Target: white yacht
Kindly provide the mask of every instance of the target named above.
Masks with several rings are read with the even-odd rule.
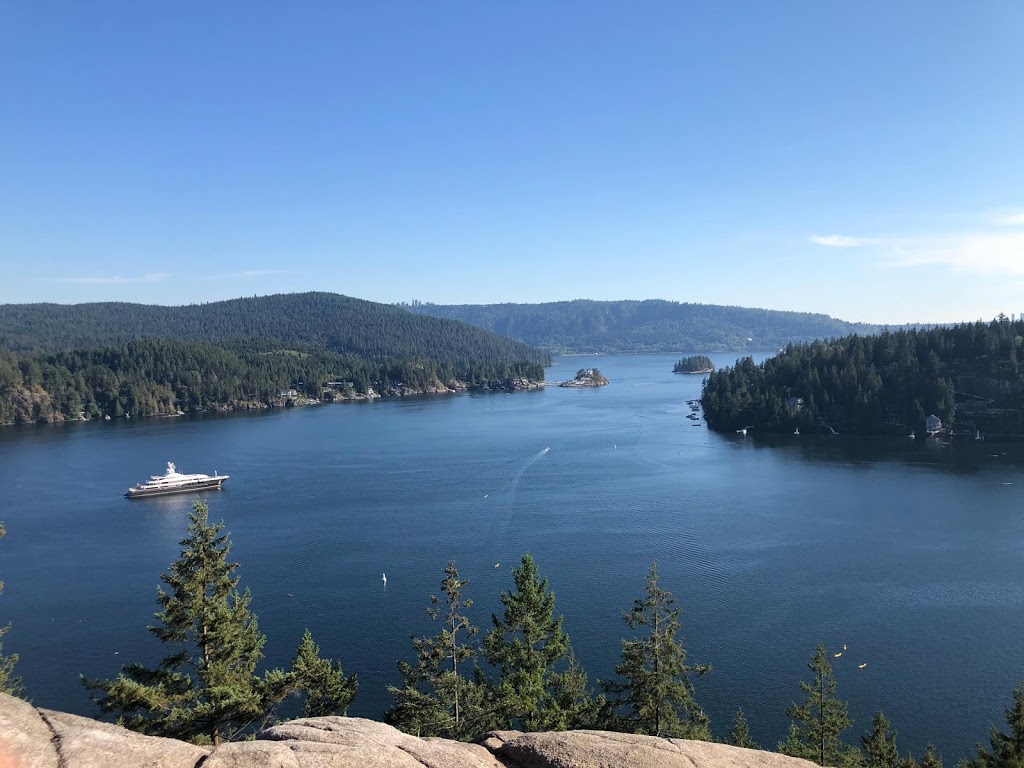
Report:
[[[125,495],[129,498],[133,498],[212,489],[219,489],[229,476],[225,475],[218,475],[215,470],[214,475],[200,474],[183,474],[178,472],[174,463],[168,461],[166,474],[152,476],[148,482],[129,488]]]

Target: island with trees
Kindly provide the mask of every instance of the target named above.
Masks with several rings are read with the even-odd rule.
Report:
[[[0,305],[0,424],[157,415],[441,392],[532,389],[540,386],[550,354],[460,322],[413,315],[399,308],[324,292],[263,297],[176,307],[110,303],[71,305]]]
[[[1024,375],[1018,359],[1024,351],[1024,323],[1001,317],[990,323],[980,322],[941,328],[893,332],[792,345],[757,365],[749,357],[711,374],[705,382],[701,402],[709,428],[725,432],[747,427],[772,432],[810,431],[903,436],[931,431],[934,423],[946,434],[1014,436],[1024,433]]]
[[[696,355],[683,358],[676,362],[673,367],[673,373],[682,374],[705,374],[714,372],[715,366],[709,357],[705,355]]]
[[[585,368],[578,370],[574,379],[563,382],[559,384],[560,387],[571,388],[590,388],[603,386],[608,384],[609,380],[596,368]]]

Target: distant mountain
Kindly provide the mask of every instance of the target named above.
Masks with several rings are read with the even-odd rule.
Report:
[[[454,320],[416,316],[397,307],[330,293],[313,292],[238,299],[182,306],[163,306],[125,303],[45,304],[0,304],[0,349],[15,351],[63,351],[110,346],[141,339],[159,339],[218,343],[241,339],[268,339],[372,359],[427,359],[442,362],[482,363],[512,360],[549,364],[547,353]]]
[[[555,353],[618,353],[641,352],[677,353],[683,351],[747,350],[768,350],[780,348],[791,342],[879,332],[883,326],[847,322],[820,314],[674,302],[661,300],[629,301],[604,301],[576,300],[541,304],[449,305],[421,304],[401,306],[418,314],[462,321]]]

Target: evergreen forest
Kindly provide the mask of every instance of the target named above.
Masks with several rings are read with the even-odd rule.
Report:
[[[1024,402],[1024,373],[1018,359],[1024,351],[1024,321],[1013,322],[1003,316],[989,323],[973,323],[923,330],[884,331],[872,336],[851,335],[839,339],[789,345],[778,354],[756,365],[750,357],[710,375],[705,383],[701,401],[709,428],[724,431],[747,428],[773,432],[811,431],[861,434],[900,435],[925,432],[925,418],[935,415],[947,433],[999,437],[1023,434],[1021,419]]]
[[[124,304],[40,305],[0,305],[0,424],[87,418],[169,414],[218,408],[255,407],[287,403],[289,397],[325,398],[424,392],[442,388],[511,389],[523,381],[541,381],[550,359],[546,353],[455,321],[420,317],[394,307],[321,292],[236,300],[181,307]]]
[[[710,358],[705,355],[696,355],[683,358],[676,362],[673,367],[673,372],[683,374],[713,372],[716,368]]]
[[[878,332],[882,326],[841,321],[823,314],[806,313],[655,300],[592,301],[575,300],[537,304],[443,305],[424,303],[403,304],[410,311],[429,316],[459,320],[558,354],[673,353],[681,349],[726,350],[775,350],[789,343],[836,337],[854,333],[866,334]]]

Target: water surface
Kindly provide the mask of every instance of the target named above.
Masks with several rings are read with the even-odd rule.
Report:
[[[144,629],[153,616],[158,576],[177,555],[192,499],[186,496],[127,501],[120,494],[173,460],[184,471],[230,473],[225,490],[203,494],[214,519],[225,519],[267,643],[267,663],[284,665],[308,626],[323,650],[360,675],[360,691],[350,714],[379,718],[389,702],[385,687],[399,682],[394,661],[410,655],[408,635],[432,630],[423,612],[449,558],[470,578],[475,620],[485,626],[522,552],[531,552],[550,581],[578,656],[593,679],[612,675],[626,630],[620,615],[641,592],[647,568],[657,559],[663,583],[683,605],[683,636],[692,661],[715,667],[696,687],[718,735],[724,736],[737,705],[744,706],[755,738],[771,746],[785,733],[784,708],[800,695],[797,683],[817,642],[845,655],[833,660],[840,689],[856,722],[850,742],[869,727],[872,711],[882,707],[899,731],[901,749],[920,752],[929,739],[953,762],[984,738],[1024,672],[1024,523],[1021,512],[1024,452],[1013,444],[962,443],[946,448],[925,440],[717,435],[691,425],[685,400],[699,396],[701,377],[672,375],[669,355],[560,359],[548,378],[570,378],[579,367],[597,365],[612,382],[602,389],[437,397],[223,416],[0,429],[0,516],[9,530],[0,547],[0,618],[14,622],[4,649],[21,653],[19,668],[31,698],[39,706],[96,714],[77,676],[114,676],[125,661],[155,662],[162,650]]]

